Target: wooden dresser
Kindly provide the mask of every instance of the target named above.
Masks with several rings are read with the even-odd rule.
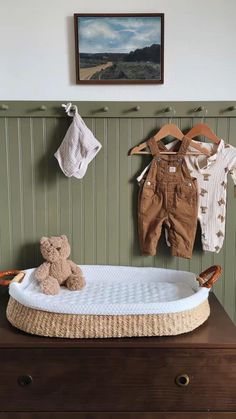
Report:
[[[176,337],[84,340],[74,340],[43,338],[27,335],[11,327],[5,317],[6,298],[0,299],[0,419],[55,419],[79,418],[83,419],[236,419],[236,329],[214,295],[210,295],[211,315],[208,321],[196,331]]]

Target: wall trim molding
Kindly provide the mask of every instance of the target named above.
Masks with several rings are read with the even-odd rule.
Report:
[[[145,117],[163,118],[186,117],[190,118],[229,117],[236,117],[236,101],[201,101],[192,102],[188,101],[180,102],[136,102],[129,102],[125,101],[121,102],[99,101],[72,101],[78,107],[80,115],[84,117],[106,118],[119,117],[126,118]],[[61,105],[68,101],[0,101],[0,117],[25,117],[67,117]]]

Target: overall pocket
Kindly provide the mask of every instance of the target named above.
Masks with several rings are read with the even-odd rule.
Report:
[[[190,205],[196,205],[197,203],[197,190],[196,183],[193,181],[188,181],[186,182],[176,186],[176,200],[178,205],[178,201],[180,201],[184,204],[187,203]]]
[[[156,193],[156,182],[146,180],[140,188],[139,195],[139,200],[138,209],[140,213],[145,213],[151,206],[153,202],[153,199]]]

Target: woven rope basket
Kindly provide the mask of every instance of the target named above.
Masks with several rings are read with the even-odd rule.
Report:
[[[205,271],[197,278],[201,286],[200,290],[204,287],[207,292],[203,301],[193,308],[181,311],[167,313],[137,314],[83,314],[61,313],[47,311],[30,307],[18,302],[11,294],[7,308],[7,317],[10,323],[15,327],[25,332],[41,336],[71,338],[102,338],[125,337],[134,337],[176,335],[189,332],[198,327],[206,321],[210,313],[210,309],[208,301],[208,293],[212,285],[220,275],[222,269],[218,266],[213,266]],[[15,278],[15,283],[22,277],[22,273]],[[210,279],[206,280],[210,274]]]
[[[12,325],[28,333],[44,336],[54,337],[77,338],[101,338],[124,337],[175,335],[192,331],[206,321],[210,314],[210,310],[208,301],[204,302],[197,307],[191,310],[171,314],[149,315],[77,315],[50,313],[29,308],[22,305],[12,298],[10,298],[7,310],[7,317]]]

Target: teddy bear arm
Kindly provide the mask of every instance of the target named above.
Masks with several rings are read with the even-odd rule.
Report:
[[[39,266],[36,270],[35,272],[35,276],[39,282],[45,279],[49,276],[50,264],[51,263],[45,262]]]
[[[75,274],[83,275],[82,271],[78,265],[72,261],[70,260],[67,261],[69,262],[72,273]]]

